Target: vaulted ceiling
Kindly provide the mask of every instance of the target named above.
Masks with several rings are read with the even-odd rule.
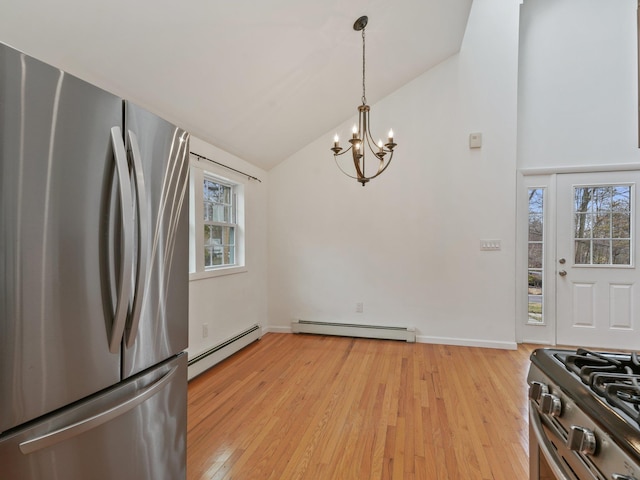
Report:
[[[362,37],[352,27],[355,20],[364,14],[370,18],[366,31],[366,95],[371,105],[460,50],[472,0],[232,0],[187,0],[171,2],[164,0],[21,0],[4,2],[0,15],[0,41],[133,101],[191,131],[194,135],[267,170],[355,114],[362,95]]]

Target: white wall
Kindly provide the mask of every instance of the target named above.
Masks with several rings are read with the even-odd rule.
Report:
[[[264,327],[267,322],[267,192],[268,184],[266,172],[193,136],[190,145],[191,151],[257,177],[262,183],[247,178],[208,162],[202,162],[202,166],[210,172],[244,184],[245,204],[245,220],[246,272],[190,281],[189,288],[189,345],[188,352],[190,358],[230,338],[257,323]],[[209,334],[205,339],[202,335],[202,326],[204,322],[208,324]]]
[[[514,303],[516,116],[519,1],[515,0],[475,0],[461,52],[372,107],[371,118],[373,134],[384,136],[389,127],[393,127],[398,145],[393,164],[383,175],[364,187],[340,173],[334,163],[330,149],[333,132],[328,133],[269,172],[269,329],[286,331],[294,319],[416,326],[419,341],[457,343],[511,347],[515,340]],[[480,239],[502,239],[502,251],[495,252],[480,251]],[[480,150],[468,149],[468,137],[471,132],[483,132],[484,144]],[[337,128],[343,139],[347,137],[353,118]],[[364,314],[355,313],[356,302],[364,302]],[[368,89],[375,89],[375,78],[369,78]],[[354,98],[354,114],[360,98]]]
[[[521,168],[615,164],[638,162],[640,158],[638,146],[638,88],[637,79],[636,0],[525,0],[522,10],[520,60],[518,161]]]

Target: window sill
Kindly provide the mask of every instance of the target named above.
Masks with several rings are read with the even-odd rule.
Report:
[[[244,273],[248,271],[247,266],[229,266],[231,267],[226,267],[208,270],[201,272],[194,272],[189,274],[189,281],[195,281],[210,278],[241,273]]]

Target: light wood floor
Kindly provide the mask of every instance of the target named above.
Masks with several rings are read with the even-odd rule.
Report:
[[[310,480],[385,479],[472,480],[476,479],[519,480],[528,479],[528,438],[526,373],[532,346],[521,346],[515,351],[332,337],[270,333],[232,357],[191,381],[189,385],[187,466],[189,480],[238,479]]]

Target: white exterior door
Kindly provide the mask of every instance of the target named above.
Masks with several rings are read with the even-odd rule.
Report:
[[[556,286],[556,343],[562,345],[573,345],[604,348],[640,349],[640,319],[638,315],[640,280],[637,263],[638,244],[636,230],[638,223],[638,212],[637,187],[640,183],[640,172],[636,171],[560,174],[557,178],[557,239],[555,264]]]

